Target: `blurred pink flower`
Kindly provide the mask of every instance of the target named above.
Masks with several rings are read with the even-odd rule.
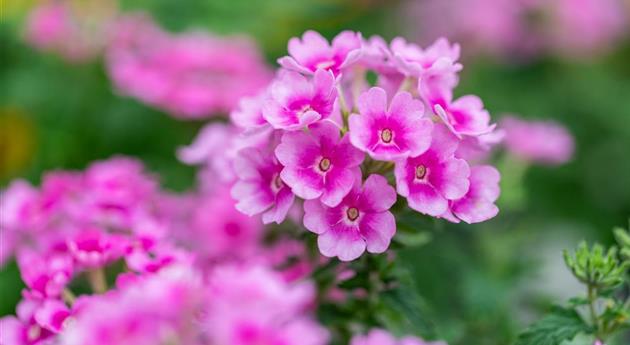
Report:
[[[624,14],[622,1],[618,0],[453,0],[449,1],[435,0],[409,2],[404,9],[414,29],[424,42],[443,35],[461,41],[471,48],[476,48],[477,53],[495,55],[511,58],[518,57],[525,58],[540,54],[558,54],[572,58],[576,56],[589,56],[607,49],[624,34],[628,19]]]
[[[337,257],[343,261],[350,261],[356,259],[366,250],[371,253],[383,253],[389,246],[390,242],[396,231],[396,223],[393,215],[389,210],[396,200],[396,193],[383,176],[373,174],[368,177],[363,185],[357,180],[349,194],[336,207],[329,207],[317,200],[307,200],[304,205],[305,212],[304,225],[308,230],[318,234],[318,246],[321,253],[328,257]]]
[[[426,342],[419,338],[411,336],[407,336],[397,340],[392,334],[384,330],[378,329],[372,329],[365,335],[356,335],[351,339],[350,345],[446,345],[446,342]]]
[[[143,102],[161,109],[176,117],[188,119],[206,118],[221,112],[228,112],[236,107],[242,96],[254,96],[270,81],[271,75],[255,45],[247,39],[242,37],[221,38],[202,32],[189,32],[178,34],[170,34],[158,27],[145,15],[130,15],[120,19],[116,25],[112,40],[106,54],[107,70],[115,86],[121,93],[137,98]]]
[[[70,1],[57,0],[43,2],[34,8],[28,17],[26,25],[26,42],[43,51],[53,52],[72,62],[82,62],[96,58],[106,44],[108,31],[115,12],[112,1],[99,1],[96,7],[83,10],[82,5],[74,4]]]
[[[566,128],[557,123],[549,121],[526,121],[511,116],[503,118],[500,123],[500,127],[505,131],[505,137],[504,144],[509,153],[514,155],[519,158],[530,162],[551,165],[557,165],[566,163],[572,158],[574,150],[574,141],[573,137]]]

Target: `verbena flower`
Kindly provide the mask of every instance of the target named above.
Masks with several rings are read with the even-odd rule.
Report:
[[[430,144],[433,125],[430,119],[424,118],[424,106],[421,101],[413,99],[410,93],[404,92],[399,93],[394,96],[388,108],[387,103],[387,95],[384,89],[375,87],[360,95],[358,102],[359,114],[352,114],[349,119],[349,126],[350,140],[354,146],[366,152],[373,158],[379,160],[394,160],[418,155],[427,150]]]
[[[350,190],[360,172],[359,166],[364,158],[364,154],[351,145],[348,135],[340,138],[340,131],[335,125],[329,122],[322,122],[311,126],[307,132],[287,132],[282,136],[281,143],[275,148],[275,153],[278,160],[284,167],[280,174],[282,181],[289,186],[295,195],[307,200],[320,198],[323,203],[329,206],[336,206]]]
[[[567,129],[561,125],[557,123],[549,121],[529,121],[521,120],[515,117],[509,116],[502,119],[500,126],[505,132],[504,144],[508,152],[519,158],[530,162],[551,165],[557,165],[566,163],[572,158],[574,149],[574,141],[573,137]]]
[[[304,227],[318,235],[318,246],[322,254],[329,257],[337,257],[343,261],[355,260],[366,250],[371,253],[382,253],[387,249],[396,229],[395,218],[389,210],[396,200],[396,192],[381,175],[370,175],[362,186],[358,180],[350,192],[338,205],[331,207],[317,200],[307,200],[304,205],[305,214],[304,219]]]
[[[284,68],[306,74],[310,74],[314,73],[318,70],[328,70],[337,75],[345,69],[349,67],[360,58],[362,41],[360,34],[349,31],[343,31],[334,38],[331,45],[327,40],[318,33],[314,31],[306,31],[303,35],[301,40],[298,38],[292,38],[288,44],[288,51],[290,55],[280,58],[277,62]]]
[[[499,172],[492,166],[483,165],[481,166],[475,166],[471,168],[469,177],[470,185],[469,189],[465,196],[459,199],[450,201],[449,209],[445,218],[458,223],[460,219],[469,224],[474,223],[482,222],[492,218],[498,214],[499,210],[495,203],[499,196],[500,192],[499,182],[500,178]]]
[[[334,85],[334,77],[331,73],[324,70],[318,70],[310,81],[305,77],[295,72],[284,72],[270,87],[268,99],[265,103],[262,112],[264,117],[274,128],[288,130],[298,130],[318,121],[327,118],[331,115],[336,97]]]
[[[439,216],[448,210],[448,200],[455,200],[464,196],[469,188],[469,178],[470,170],[468,164],[462,159],[456,158],[454,154],[457,148],[457,139],[443,126],[436,126],[433,133],[431,147],[424,153],[416,157],[411,157],[403,161],[396,163],[395,171],[397,190],[400,195],[407,198],[409,207],[419,212],[433,216]]]

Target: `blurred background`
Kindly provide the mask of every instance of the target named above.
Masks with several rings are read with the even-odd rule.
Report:
[[[166,30],[176,32],[192,29],[208,30],[217,34],[247,34],[258,44],[271,68],[277,58],[286,54],[287,40],[313,28],[329,38],[345,28],[362,32],[365,38],[377,33],[388,39],[400,36],[424,46],[442,35],[462,45],[464,68],[458,93],[479,95],[496,121],[508,113],[526,119],[553,120],[565,126],[575,139],[575,151],[568,163],[551,165],[525,162],[498,151],[495,158],[503,176],[499,216],[489,222],[472,226],[437,223],[426,229],[431,241],[401,252],[400,262],[411,270],[417,290],[439,333],[455,344],[509,344],[521,329],[547,309],[550,304],[583,292],[562,264],[561,249],[574,247],[581,239],[612,244],[611,227],[627,225],[630,214],[630,47],[629,32],[630,4],[621,0],[424,0],[408,1],[376,0],[277,0],[259,1],[237,0],[122,0],[117,5],[119,12],[146,11]],[[27,43],[25,27],[30,10],[42,3],[30,0],[2,1],[0,65],[0,188],[4,188],[14,178],[25,178],[37,184],[43,171],[55,169],[82,169],[91,161],[121,154],[139,157],[170,190],[181,191],[195,187],[195,169],[176,160],[175,149],[190,143],[204,122],[178,119],[116,92],[106,73],[102,56],[75,62]],[[0,270],[0,315],[13,313],[22,288],[16,266],[12,262]],[[94,0],[96,4],[85,16],[106,13],[112,9],[112,1]]]

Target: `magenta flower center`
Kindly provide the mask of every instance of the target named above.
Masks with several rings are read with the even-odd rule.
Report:
[[[385,143],[389,143],[392,141],[393,137],[393,133],[391,130],[391,129],[386,128],[381,131],[380,136],[381,140]]]
[[[415,171],[415,175],[416,179],[420,180],[424,179],[427,173],[427,170],[425,166],[424,165],[420,165],[416,167]]]
[[[326,158],[322,158],[320,161],[318,166],[319,166],[320,171],[325,172],[329,170],[331,166],[331,162],[330,159]]]
[[[359,211],[356,207],[352,207],[348,209],[346,213],[349,220],[354,221],[359,217]]]
[[[297,113],[298,118],[299,117],[303,116],[306,112],[313,110],[310,104],[306,104],[300,108]]]

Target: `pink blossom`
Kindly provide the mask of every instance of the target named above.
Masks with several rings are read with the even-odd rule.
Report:
[[[204,296],[201,287],[201,280],[197,273],[188,268],[177,266],[173,266],[154,275],[144,277],[120,290],[111,292],[86,302],[60,337],[59,344],[66,345],[92,344],[96,345],[117,344],[134,344],[143,345],[167,343],[171,341],[179,341],[186,344],[199,344],[196,339],[200,336],[200,328],[190,326],[196,323],[203,304]]]
[[[268,124],[267,120],[263,117],[262,109],[265,101],[268,96],[266,92],[262,92],[257,95],[252,97],[245,97],[240,100],[238,106],[231,112],[230,117],[233,124],[239,127],[250,130],[263,127]]]
[[[460,48],[458,44],[451,45],[446,38],[437,39],[432,45],[425,49],[423,49],[417,45],[412,43],[407,43],[403,37],[398,37],[391,41],[390,48],[396,65],[399,71],[408,76],[421,77],[424,72],[432,67],[438,60],[442,59],[458,66],[459,70],[462,66],[456,63],[460,55]]]
[[[360,172],[359,166],[363,160],[364,154],[352,146],[347,135],[340,139],[340,131],[333,123],[323,122],[310,127],[309,132],[286,132],[282,137],[281,142],[275,150],[276,157],[284,167],[281,172],[281,180],[288,185],[297,196],[307,200],[320,198],[323,203],[330,206],[336,206],[351,189],[356,177]]]
[[[379,329],[372,329],[365,335],[356,335],[351,339],[350,345],[447,345],[443,342],[427,342],[420,339],[416,337],[411,336],[407,336],[400,339],[397,339],[387,331]]]
[[[239,179],[232,189],[232,196],[239,201],[235,207],[240,211],[250,216],[263,213],[262,219],[265,224],[273,222],[282,223],[294,202],[294,195],[290,188],[283,182],[280,176],[283,167],[277,160],[272,152],[267,152],[254,148],[247,148],[239,152],[234,164]]]
[[[69,308],[64,303],[59,300],[49,299],[50,300],[45,300],[35,313],[34,317],[37,323],[46,330],[56,333],[60,333],[65,325],[64,323],[71,313]]]
[[[428,149],[431,141],[431,133],[433,125],[430,119],[423,118],[424,107],[421,101],[412,99],[411,93],[401,92],[395,95],[388,109],[387,106],[387,95],[384,89],[375,87],[359,96],[358,106],[360,114],[354,114],[349,117],[350,140],[355,147],[370,154],[372,158],[379,160],[394,160],[419,155]]]
[[[387,182],[385,178],[379,175],[370,175],[361,188],[359,181],[357,181],[348,195],[336,207],[329,207],[317,200],[310,200],[305,202],[304,207],[305,211],[304,222],[305,227],[318,235],[318,247],[323,256],[332,257],[338,256],[341,261],[350,261],[356,259],[366,250],[371,253],[382,253],[387,249],[396,229],[395,219],[389,208],[396,202],[396,192]]]
[[[220,38],[203,32],[189,32],[178,34],[169,34],[158,27],[146,16],[137,15],[124,17],[117,25],[115,33],[107,52],[106,60],[109,75],[118,90],[127,95],[137,98],[146,103],[164,110],[174,116],[187,119],[194,118],[206,118],[218,112],[231,111],[237,104],[241,97],[254,95],[264,87],[271,77],[255,45],[247,39],[242,37]]]
[[[470,188],[464,197],[450,202],[450,209],[444,217],[453,222],[459,222],[460,219],[469,224],[482,222],[490,219],[494,217],[498,214],[499,210],[495,203],[499,196],[500,192],[499,182],[500,178],[499,172],[492,166],[483,165],[477,166],[471,168],[469,180],[470,182]]]
[[[328,333],[309,316],[308,308],[314,299],[314,286],[308,282],[288,283],[279,275],[261,266],[228,266],[220,267],[212,274],[209,285],[211,297],[208,312],[207,323],[211,329],[210,343],[220,345],[252,345],[256,344],[311,345],[325,345],[328,340]]]
[[[518,158],[536,163],[551,165],[558,165],[566,163],[572,158],[574,150],[574,140],[572,136],[565,127],[557,123],[549,121],[525,121],[512,116],[501,119],[500,127],[505,131],[505,138],[504,143],[507,150]]]
[[[16,311],[17,317],[13,316],[7,316],[0,318],[0,343],[8,345],[34,345],[45,344],[55,338],[54,334],[58,332],[57,327],[49,327],[53,325],[61,326],[65,318],[63,314],[54,312],[52,307],[47,310],[40,311],[44,302],[41,300],[30,298],[25,298],[17,304]],[[54,328],[55,331],[50,330],[49,328]],[[35,315],[40,314],[37,319]],[[55,315],[60,316],[55,319]]]
[[[311,81],[296,72],[283,72],[279,77],[270,87],[270,96],[263,106],[262,112],[265,119],[275,128],[287,130],[298,130],[318,121],[327,118],[331,115],[336,97],[335,83],[333,73],[318,69]]]
[[[62,252],[42,253],[30,250],[22,250],[17,257],[17,261],[20,271],[22,279],[29,289],[29,295],[38,298],[56,298],[61,296],[62,291],[72,278],[75,268],[71,257],[67,254]]]
[[[36,6],[29,15],[26,24],[26,42],[43,51],[54,52],[70,62],[83,62],[95,58],[105,45],[107,31],[114,12],[113,7],[105,2],[95,10],[90,11],[83,8],[79,9],[69,1],[48,1]],[[81,15],[75,12],[81,11]]]
[[[444,104],[436,104],[433,109],[446,126],[457,136],[461,138],[463,135],[472,136],[477,136],[490,133],[495,127],[495,125],[490,125],[490,115],[488,111],[484,109],[483,103],[479,97],[472,95],[466,95],[452,102],[449,100]]]
[[[124,254],[129,245],[129,241],[125,236],[113,234],[109,234],[97,228],[87,228],[67,240],[67,247],[69,252],[77,264],[83,267],[92,268],[102,267],[112,262],[121,258]]]
[[[216,190],[213,194],[199,195],[191,215],[191,223],[188,230],[184,230],[184,242],[203,257],[201,259],[218,259],[225,260],[229,258],[246,258],[257,250],[263,229],[259,218],[244,215],[236,209],[235,201],[231,198],[229,186]]]
[[[288,45],[288,51],[290,55],[278,59],[278,63],[284,68],[306,74],[312,74],[321,69],[332,71],[336,76],[350,66],[360,58],[362,41],[361,34],[349,31],[343,31],[334,38],[331,45],[327,40],[318,33],[314,31],[306,31],[303,35],[301,41],[298,37],[290,39]]]
[[[404,161],[398,162],[395,167],[395,173],[398,193],[402,196],[407,198],[409,207],[419,212],[433,216],[439,216],[448,210],[448,200],[455,200],[464,196],[469,188],[469,180],[470,169],[465,160],[455,158],[454,154],[457,148],[457,139],[443,126],[435,126],[431,146],[428,151],[417,157],[411,157]]]

